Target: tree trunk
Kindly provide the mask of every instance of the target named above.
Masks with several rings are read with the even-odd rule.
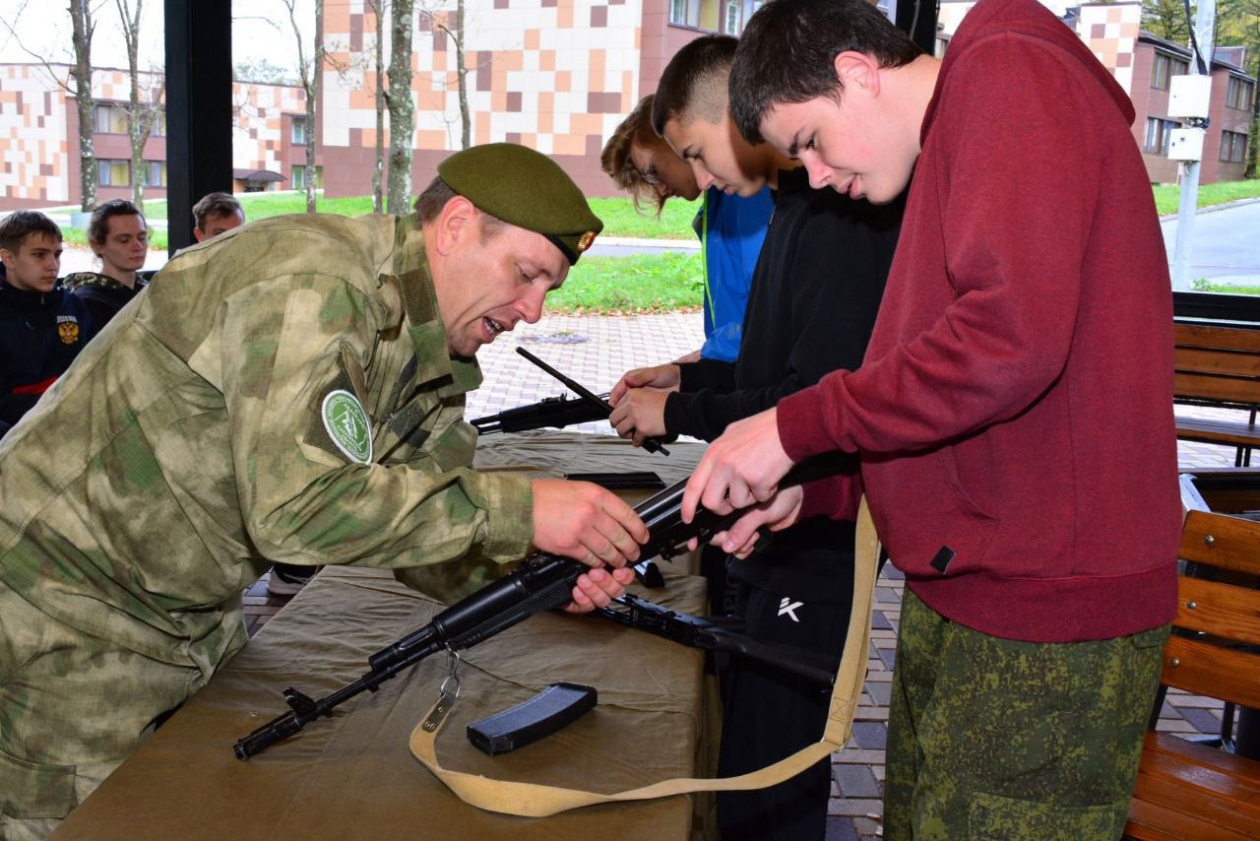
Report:
[[[454,38],[456,49],[458,92],[458,97],[461,121],[461,149],[469,149],[471,144],[471,121],[467,90],[467,70],[464,59],[463,40],[465,11],[465,0],[457,0]]]
[[[412,79],[412,37],[414,26],[414,0],[394,0],[391,25],[391,58],[388,71],[389,84],[390,144],[388,183],[388,212],[397,215],[407,215],[412,190],[412,138],[414,123],[414,104],[411,91]]]
[[[306,201],[308,214],[316,212],[316,198],[317,176],[316,153],[318,106],[318,97],[323,85],[321,80],[324,62],[323,33],[323,0],[315,0],[315,12],[316,24],[311,73],[306,90],[306,118],[307,122],[306,145]]]
[[[143,206],[145,171],[143,153],[152,126],[152,115],[149,108],[141,104],[139,72],[139,34],[143,0],[137,0],[133,13],[126,0],[116,0],[116,5],[122,22],[124,39],[127,52],[130,87],[129,93],[128,132],[131,151],[131,174],[133,201],[139,208]]]
[[[72,70],[72,76],[75,82],[75,95],[79,126],[81,201],[81,211],[90,213],[96,206],[96,188],[98,173],[93,141],[94,119],[94,104],[92,87],[91,43],[95,28],[88,0],[70,0],[69,7],[73,28],[72,41],[75,61]]]
[[[374,50],[375,68],[375,96],[376,122],[375,153],[373,175],[373,208],[375,213],[379,214],[383,212],[384,206],[383,182],[385,166],[384,142],[385,124],[384,117],[386,105],[386,100],[383,88],[384,80],[384,33],[383,0],[370,0],[375,16],[376,41]]]

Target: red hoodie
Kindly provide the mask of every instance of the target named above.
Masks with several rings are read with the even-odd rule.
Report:
[[[840,371],[778,403],[778,428],[787,453],[795,460],[835,448],[862,452],[862,472],[879,532],[912,591],[942,616],[993,636],[1038,642],[1068,642],[1123,636],[1167,623],[1175,611],[1175,564],[1180,528],[1172,389],[1173,358],[1171,284],[1148,177],[1129,128],[1135,114],[1125,93],[1071,31],[1035,0],[979,0],[951,42],[921,128],[921,146],[897,253],[865,362],[858,371]],[[837,513],[835,488],[820,484],[807,491],[805,513]]]

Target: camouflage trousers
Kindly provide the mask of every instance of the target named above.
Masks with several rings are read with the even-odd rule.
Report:
[[[907,589],[902,606],[890,705],[884,807],[884,838],[890,841],[905,839],[1028,839],[1119,839],[1125,823],[1145,731],[1157,690],[1167,626],[1121,638],[1069,644],[1040,644],[998,639],[942,619]]]
[[[158,662],[80,632],[48,617],[0,582],[0,840],[11,841],[45,838],[155,727],[164,712],[174,709],[205,682],[199,669]]]

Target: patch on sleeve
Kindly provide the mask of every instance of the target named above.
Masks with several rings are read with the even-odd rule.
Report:
[[[371,429],[366,412],[357,397],[349,391],[338,389],[328,393],[322,402],[321,415],[325,431],[338,450],[353,462],[366,464],[372,462],[372,444]]]

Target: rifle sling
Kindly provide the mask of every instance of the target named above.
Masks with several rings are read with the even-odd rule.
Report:
[[[854,596],[847,637],[834,687],[823,739],[778,762],[751,773],[729,778],[677,778],[634,789],[610,794],[488,778],[443,768],[435,755],[435,739],[441,725],[427,731],[422,722],[430,720],[432,710],[413,731],[409,747],[416,758],[466,803],[491,812],[531,817],[544,817],[587,805],[658,798],[701,791],[757,790],[782,782],[842,748],[851,734],[853,719],[865,679],[879,549],[879,541],[864,497],[857,518]]]

